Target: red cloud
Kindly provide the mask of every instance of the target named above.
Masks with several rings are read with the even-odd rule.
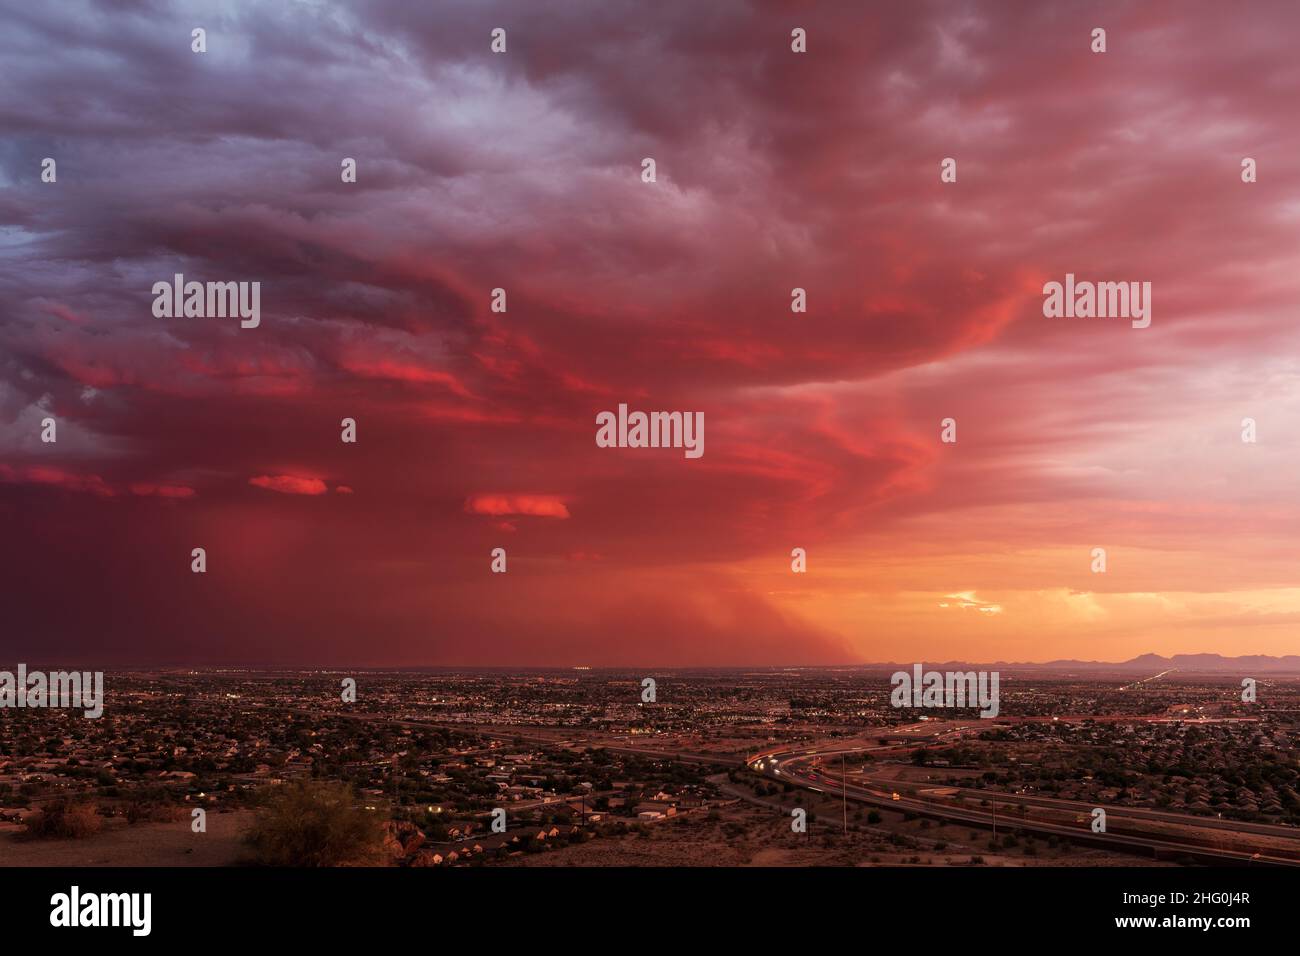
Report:
[[[456,376],[446,371],[427,367],[413,362],[386,359],[369,361],[346,359],[342,364],[344,369],[358,376],[419,384],[440,384],[461,397],[471,397],[470,393]]]
[[[282,493],[313,496],[326,494],[328,489],[324,482],[318,478],[290,476],[257,476],[249,479],[249,484],[258,487]]]
[[[64,304],[57,302],[43,302],[40,309],[47,314],[74,324],[84,324],[85,318]]]
[[[526,515],[566,519],[571,516],[563,500],[555,496],[523,494],[513,495],[479,494],[471,496],[465,503],[465,511],[469,513],[494,516],[515,515]]]
[[[116,493],[99,475],[83,475],[69,472],[59,468],[44,466],[29,466],[22,469],[0,464],[0,480],[8,483],[48,485],[73,491],[86,492],[102,497],[111,497]]]
[[[179,499],[195,497],[196,493],[193,488],[182,485],[150,483],[146,482],[137,482],[129,486],[131,493],[138,496],[150,496]]]

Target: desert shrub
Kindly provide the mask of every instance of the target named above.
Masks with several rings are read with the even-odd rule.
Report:
[[[178,822],[188,816],[185,808],[180,805],[160,800],[134,800],[126,805],[125,815],[129,824],[134,825],[142,823],[163,823]]]
[[[382,816],[357,805],[352,789],[344,783],[303,781],[283,785],[274,790],[259,809],[246,841],[252,851],[254,863],[273,866],[319,867],[381,864],[384,856]]]
[[[28,833],[40,838],[82,839],[93,835],[101,829],[103,820],[98,814],[96,802],[90,800],[61,800],[50,804],[27,822]]]

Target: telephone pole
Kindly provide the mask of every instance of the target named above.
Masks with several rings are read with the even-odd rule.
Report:
[[[843,832],[847,835],[847,782],[846,755],[842,753],[842,776],[841,785],[843,816]]]

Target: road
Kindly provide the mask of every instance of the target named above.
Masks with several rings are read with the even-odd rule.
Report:
[[[904,795],[897,784],[882,785],[869,781],[859,784],[846,782],[826,771],[813,770],[812,764],[842,754],[873,753],[885,750],[897,752],[902,748],[829,745],[823,747],[773,748],[751,756],[746,763],[752,771],[774,780],[884,808],[983,827],[993,825],[992,807],[988,809],[968,807],[921,793]],[[1123,808],[1108,810],[1109,833],[1093,833],[1090,827],[1091,815],[1081,827],[1013,815],[1004,822],[1017,829],[1068,838],[1073,841],[1115,849],[1137,850],[1222,863],[1300,866],[1300,841],[1296,844],[1295,856],[1247,852],[1205,844],[1189,833],[1185,841],[1115,831],[1115,824],[1136,816]],[[1202,818],[1156,811],[1178,825],[1203,828],[1209,821]],[[986,791],[975,791],[982,798],[1003,805],[1012,802],[1004,795]],[[1062,812],[1077,812],[1078,804],[1060,801]],[[902,790],[911,790],[916,784],[902,785]],[[1289,830],[1285,836],[1295,840],[1296,834]],[[1049,798],[1029,798],[1040,802]],[[934,786],[933,790],[951,790]]]

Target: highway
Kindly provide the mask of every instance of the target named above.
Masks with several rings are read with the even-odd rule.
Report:
[[[1300,835],[1295,828],[1280,825],[1262,824],[1222,819],[1218,817],[1204,817],[1146,808],[1123,807],[1107,811],[1112,816],[1184,826],[1192,825],[1205,829],[1218,829],[1298,840]],[[1013,793],[997,793],[997,802],[1039,807],[1055,811],[1090,814],[1095,804],[1034,795]],[[957,795],[974,799],[989,799],[993,792],[986,790],[945,786],[942,788],[956,791]],[[915,788],[917,784],[907,784],[909,789]]]
[[[1300,841],[1296,841],[1294,855],[1255,853],[1211,845],[1190,835],[1186,841],[1118,831],[1126,820],[1150,820],[1197,828],[1221,827],[1249,833],[1248,825],[1159,811],[1131,811],[1123,807],[1107,808],[1109,833],[1092,833],[1090,807],[1074,802],[1000,794],[989,791],[965,791],[1000,805],[1018,804],[1074,814],[1087,810],[1084,824],[1070,825],[1016,814],[1005,817],[1005,826],[1044,835],[1054,835],[1090,845],[1219,863],[1258,865],[1300,866]],[[920,787],[914,783],[872,782],[846,782],[816,764],[842,754],[874,753],[886,750],[901,754],[904,748],[830,745],[824,747],[772,748],[753,755],[746,761],[750,770],[764,777],[868,805],[987,828],[994,824],[992,808],[969,807],[936,795],[927,796],[925,790],[961,793],[962,788]],[[1285,828],[1264,827],[1265,834],[1281,828],[1282,834],[1295,841],[1297,834]]]

